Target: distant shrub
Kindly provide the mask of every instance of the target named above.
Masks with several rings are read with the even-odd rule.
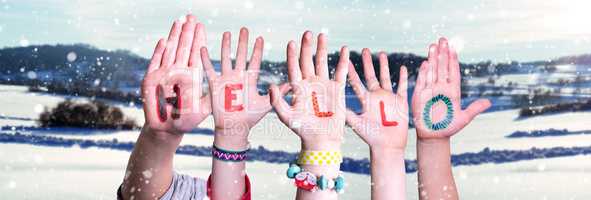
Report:
[[[530,117],[540,115],[553,113],[566,112],[582,111],[591,110],[591,100],[586,100],[588,101],[569,103],[564,103],[547,105],[543,106],[533,107],[526,107],[521,109],[519,115],[520,118]]]
[[[570,132],[566,129],[561,130],[557,129],[549,129],[547,130],[542,130],[522,131],[516,131],[511,134],[506,136],[508,138],[514,138],[533,137],[537,137],[556,136],[560,136],[576,134],[580,133],[578,132]]]
[[[39,115],[39,122],[42,127],[80,127],[106,129],[133,129],[138,127],[134,121],[125,117],[123,112],[118,108],[99,101],[94,101],[86,103],[78,103],[70,100],[67,100],[60,103],[54,108],[50,110],[47,109]]]

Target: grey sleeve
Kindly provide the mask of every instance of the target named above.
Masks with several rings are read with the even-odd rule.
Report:
[[[173,171],[173,179],[169,188],[166,192],[159,200],[203,200],[207,193],[207,188],[206,181],[198,178],[192,177],[188,175],[179,174]],[[117,191],[117,200],[123,200],[121,190],[122,184]]]
[[[164,195],[159,200],[202,200],[206,195],[207,190],[206,181],[198,178],[192,177],[188,175],[180,174],[173,172],[173,179],[170,187]]]

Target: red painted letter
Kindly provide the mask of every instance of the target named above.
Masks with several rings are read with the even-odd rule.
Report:
[[[394,121],[388,121],[386,118],[385,110],[385,106],[383,101],[380,101],[380,109],[382,124],[384,126],[397,126],[398,124],[398,122]]]
[[[237,98],[236,94],[233,94],[232,91],[237,90],[242,90],[243,86],[242,84],[229,84],[225,86],[225,102],[224,106],[226,111],[231,112],[239,111],[243,110],[243,105],[241,104],[237,105],[233,105],[232,102],[232,101],[237,99]]]
[[[319,117],[330,117],[334,114],[331,112],[322,112],[318,111],[320,110],[318,103],[317,97],[316,96],[316,92],[312,92],[312,98],[313,108],[316,116]]]

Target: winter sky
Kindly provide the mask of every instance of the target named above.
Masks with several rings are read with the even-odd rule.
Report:
[[[219,45],[222,31],[231,31],[235,37],[240,27],[245,26],[251,30],[251,39],[259,35],[265,37],[265,60],[285,60],[285,46],[289,40],[299,40],[303,31],[324,32],[328,34],[331,51],[336,51],[340,45],[347,45],[354,51],[367,46],[374,51],[383,50],[389,52],[409,52],[425,56],[428,44],[435,41],[440,36],[447,36],[461,52],[462,61],[469,62],[488,60],[504,61],[509,60],[524,61],[546,59],[567,55],[591,53],[591,11],[591,0],[437,0],[405,0],[401,1],[387,0],[348,1],[342,0],[196,0],[169,1],[155,0],[133,1],[77,0],[0,0],[0,47],[23,46],[37,44],[58,44],[87,43],[103,49],[127,49],[146,57],[150,56],[157,39],[167,35],[173,20],[180,18],[187,13],[193,13],[207,26],[208,42],[214,58],[219,58]]]

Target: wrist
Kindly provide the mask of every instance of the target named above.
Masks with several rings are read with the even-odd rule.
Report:
[[[395,163],[404,162],[404,156],[405,152],[403,149],[393,148],[370,148],[370,160],[371,164],[375,166],[382,165],[386,165],[392,167]]]
[[[318,176],[318,177],[322,175],[326,176],[328,178],[335,178],[339,175],[340,171],[340,165],[301,165],[302,168]]]
[[[215,128],[214,144],[215,146],[223,149],[232,150],[244,150],[249,148],[248,136],[249,130],[241,129],[221,129]]]
[[[301,144],[301,151],[340,151],[341,149],[341,141],[339,140],[333,140],[323,141],[313,140],[307,141],[302,139]]]
[[[179,145],[182,138],[183,134],[179,134],[166,131],[157,130],[150,128],[148,124],[145,124],[142,128],[140,136],[153,142],[162,145],[172,145],[177,146]]]
[[[375,156],[391,158],[403,158],[405,153],[405,151],[404,149],[396,148],[378,148],[370,147],[370,152],[371,156]]]
[[[450,137],[444,137],[442,138],[419,138],[417,139],[417,143],[418,145],[429,146],[438,146],[445,145],[449,146],[450,142]]]

